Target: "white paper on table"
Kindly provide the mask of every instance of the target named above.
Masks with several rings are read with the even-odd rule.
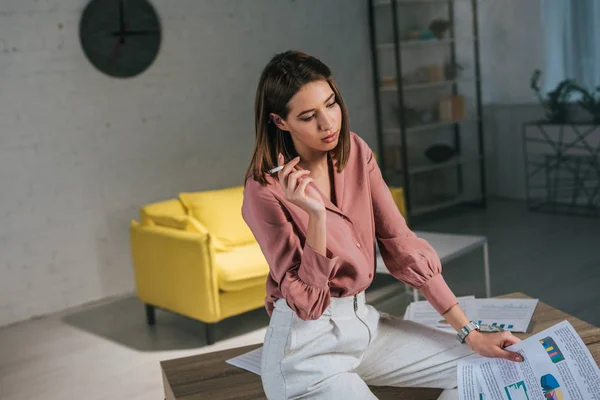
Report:
[[[225,361],[229,364],[248,371],[258,375],[260,375],[261,365],[262,351],[263,347],[262,346],[249,352]]]
[[[404,320],[408,320],[410,319],[411,305],[409,304],[406,309],[403,317]]]
[[[446,331],[453,328],[448,322],[444,320],[428,301],[412,302],[405,313],[405,319],[410,320],[425,325],[437,328]],[[469,319],[473,320],[477,320],[475,301],[476,301],[474,296],[465,296],[457,299],[461,307]]]
[[[562,400],[600,400],[600,371],[590,352],[570,323],[564,321],[507,348],[508,350],[520,353],[526,359],[521,364],[497,358],[466,358],[463,363],[473,365],[478,379],[488,400],[545,400],[549,399]]]
[[[486,299],[476,299],[476,308],[477,320],[479,324],[486,324],[494,326],[498,326],[506,330],[514,332],[526,332],[531,320],[536,307],[538,303],[538,299],[504,299],[486,298]]]
[[[477,358],[480,356],[475,356],[460,360],[457,367],[457,375],[459,396],[459,400],[485,400],[486,398],[477,376],[475,363],[473,362],[473,358]]]

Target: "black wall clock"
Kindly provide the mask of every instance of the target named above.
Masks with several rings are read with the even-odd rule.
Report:
[[[80,22],[79,31],[81,44],[84,52],[89,61],[99,70],[111,76],[125,78],[136,76],[151,66],[159,52],[161,41],[161,28],[158,16],[153,6],[146,0],[91,0],[84,9]]]

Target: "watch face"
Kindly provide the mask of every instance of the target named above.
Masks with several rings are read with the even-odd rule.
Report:
[[[81,17],[79,30],[81,45],[86,56],[97,69],[111,76],[124,78],[136,76],[147,69],[152,64],[159,52],[161,41],[161,28],[158,16],[153,6],[146,0],[91,0],[85,8]]]

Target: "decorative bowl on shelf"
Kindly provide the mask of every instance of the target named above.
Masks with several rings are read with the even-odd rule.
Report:
[[[466,119],[466,107],[465,100],[464,96],[460,95],[450,95],[439,100],[438,105],[438,117],[441,122],[459,121]]]
[[[449,161],[456,154],[456,150],[450,146],[443,144],[437,144],[429,147],[425,150],[425,155],[431,162],[436,163],[443,163]]]
[[[398,123],[400,123],[400,113],[404,113],[405,120],[405,124],[406,128],[409,128],[432,123],[436,122],[436,116],[437,112],[429,108],[414,108],[408,107],[404,109],[400,109],[397,105],[393,105],[392,107],[394,115],[395,115]]]
[[[446,34],[446,32],[448,32],[452,25],[449,20],[441,19],[433,19],[429,25],[429,29],[436,38],[440,39],[440,40],[444,38]]]

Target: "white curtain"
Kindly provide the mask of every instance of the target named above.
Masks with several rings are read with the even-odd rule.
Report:
[[[542,72],[544,76],[543,85],[546,92],[555,88],[558,82],[564,79],[574,79],[582,86],[590,90],[600,86],[600,0],[540,0],[542,4],[542,14],[544,34],[544,56],[545,64]]]

